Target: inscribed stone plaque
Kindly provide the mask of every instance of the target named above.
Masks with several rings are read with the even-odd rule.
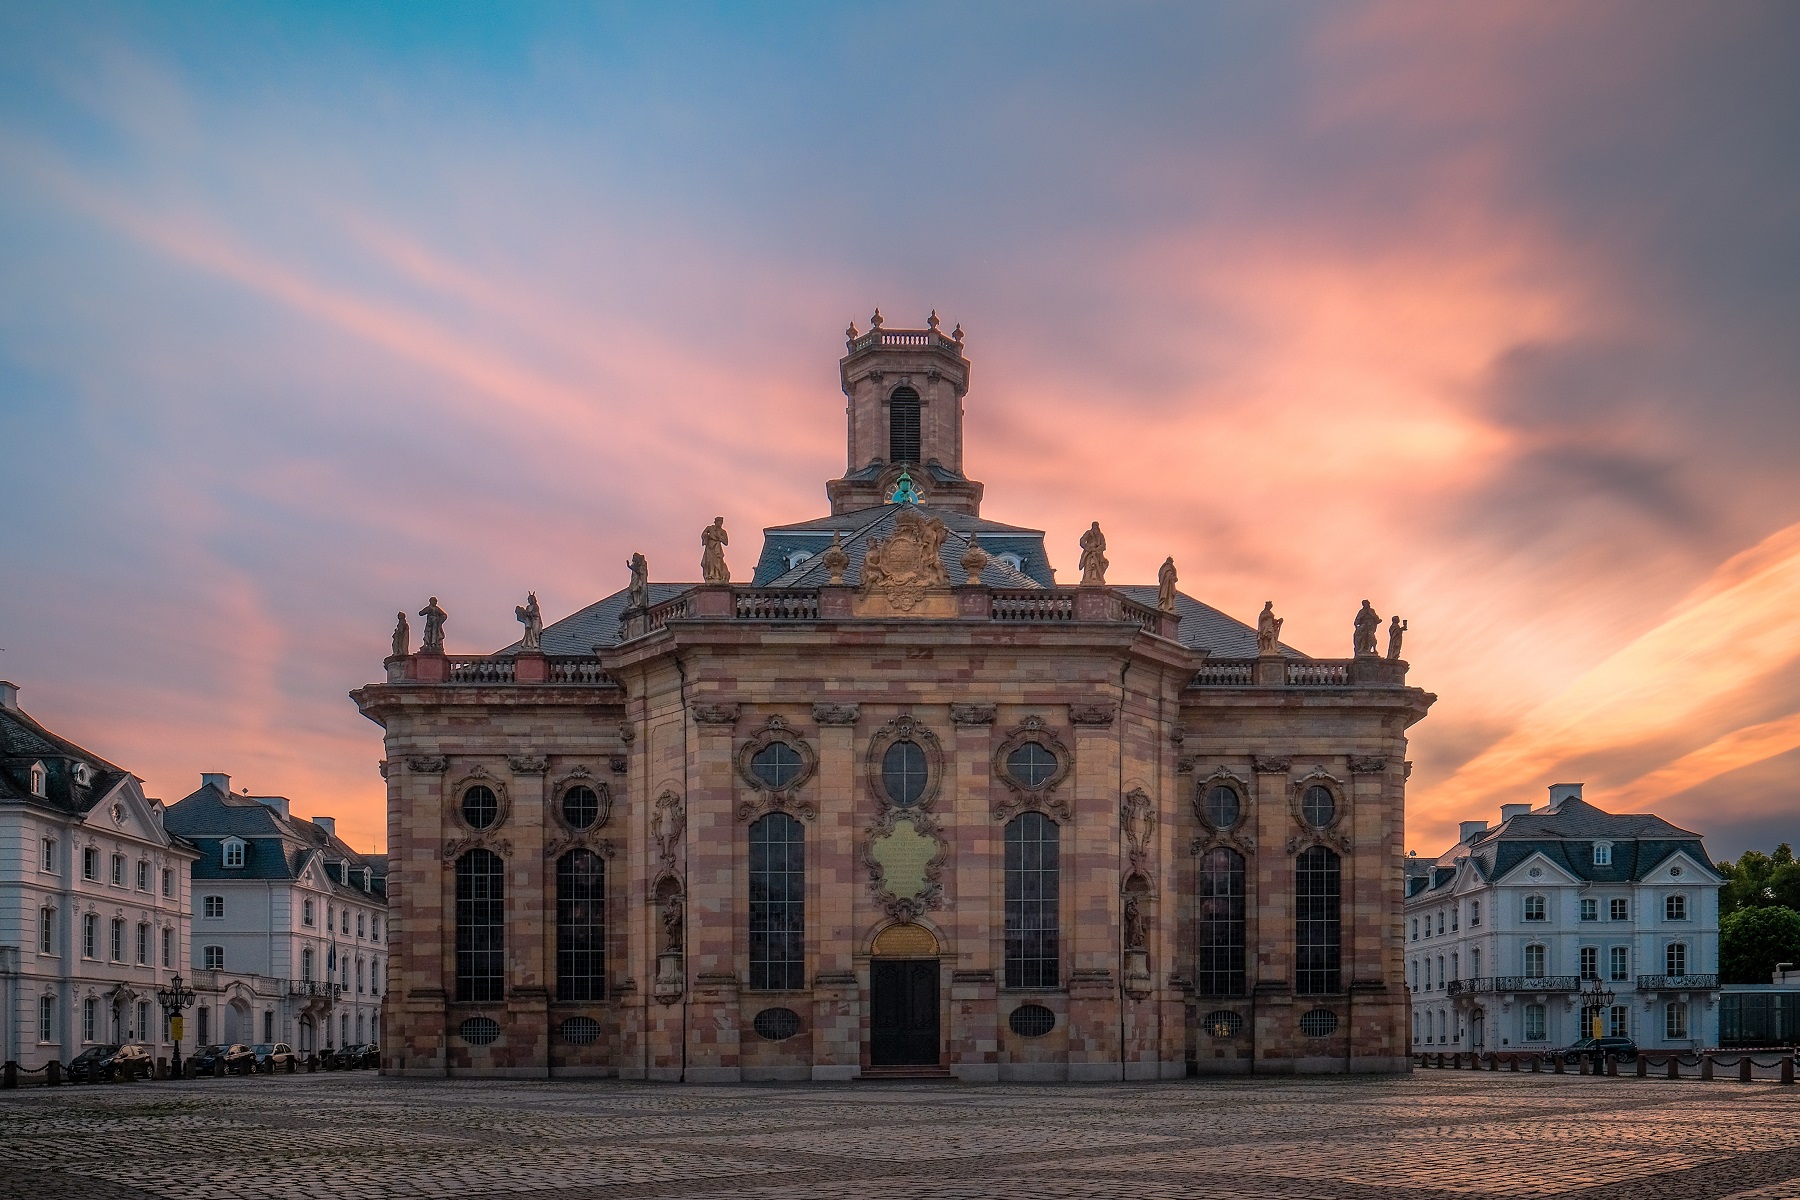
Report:
[[[883,885],[894,897],[904,899],[915,898],[927,891],[926,868],[939,849],[935,839],[919,830],[911,818],[903,817],[896,821],[892,831],[874,840],[871,853],[883,871]]]

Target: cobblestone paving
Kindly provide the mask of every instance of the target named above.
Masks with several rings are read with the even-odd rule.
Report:
[[[459,1197],[465,1200],[702,1197],[959,1200],[986,1197],[1330,1200],[1387,1197],[1582,1197],[1588,1200],[1800,1200],[1800,1089],[1772,1085],[1426,1071],[1400,1078],[1215,1080],[1131,1085],[973,1086],[933,1083],[679,1087],[608,1082],[400,1081],[366,1073],[34,1089],[0,1094],[0,1197],[130,1200]]]

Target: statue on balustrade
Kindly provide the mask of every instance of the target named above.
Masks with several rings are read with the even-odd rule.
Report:
[[[439,606],[437,597],[431,596],[427,606],[417,614],[426,619],[422,636],[421,652],[441,654],[444,649],[444,627],[447,620],[447,613]]]
[[[1158,606],[1161,611],[1171,613],[1176,611],[1175,595],[1178,578],[1173,557],[1168,556],[1159,571],[1158,598]]]
[[[1258,617],[1257,638],[1258,655],[1262,657],[1279,655],[1279,638],[1284,619],[1276,617],[1273,612],[1273,600],[1268,600]]]
[[[1396,615],[1392,619],[1388,632],[1388,645],[1386,657],[1391,661],[1398,661],[1401,656],[1402,638],[1409,624]]]
[[[401,611],[397,615],[397,623],[392,635],[391,657],[404,657],[410,654],[410,630],[405,612]]]
[[[1106,540],[1097,521],[1094,521],[1078,541],[1082,551],[1078,565],[1082,573],[1081,586],[1102,586],[1106,583],[1105,574],[1109,564],[1105,556]]]
[[[525,626],[519,649],[525,652],[539,652],[541,648],[542,618],[538,600],[534,592],[529,592],[526,606],[515,606],[515,617]]]
[[[723,519],[720,515],[702,533],[703,553],[701,563],[703,581],[708,584],[730,584],[730,571],[724,556],[724,548],[729,542],[728,535],[723,525]]]
[[[649,585],[647,561],[642,552],[634,552],[627,564],[630,576],[627,607],[631,609],[639,609],[647,607],[649,603]]]
[[[1377,647],[1377,638],[1382,620],[1372,607],[1369,601],[1365,600],[1354,621],[1353,651],[1356,657],[1376,656],[1378,652]]]

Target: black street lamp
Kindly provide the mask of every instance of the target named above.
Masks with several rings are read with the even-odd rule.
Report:
[[[173,1050],[170,1072],[171,1078],[180,1078],[182,1070],[180,1047],[182,1030],[181,1012],[194,1003],[197,994],[190,988],[185,986],[181,976],[178,972],[172,978],[168,986],[157,990],[157,998],[164,1010],[172,1032]]]
[[[1604,1036],[1604,1013],[1615,997],[1615,993],[1605,986],[1597,974],[1592,980],[1588,990],[1579,994],[1585,1003],[1584,1008],[1594,1014],[1592,1026],[1583,1035],[1598,1038]]]

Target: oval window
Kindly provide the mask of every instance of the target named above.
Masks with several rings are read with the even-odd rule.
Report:
[[[477,784],[464,792],[461,803],[461,812],[464,820],[472,829],[483,830],[493,825],[498,815],[498,804],[496,795],[490,788]]]
[[[1329,1009],[1319,1008],[1305,1013],[1300,1019],[1300,1027],[1303,1034],[1310,1037],[1324,1037],[1334,1032],[1338,1026],[1338,1015]]]
[[[894,742],[884,753],[882,767],[883,784],[891,802],[900,807],[916,806],[923,794],[927,780],[927,770],[924,752],[918,744],[908,739]]]
[[[1241,815],[1241,801],[1236,789],[1226,785],[1218,785],[1208,791],[1205,801],[1205,815],[1208,822],[1216,829],[1229,829],[1237,823]]]
[[[757,778],[769,789],[778,791],[788,788],[800,775],[803,765],[802,757],[791,745],[781,741],[775,741],[755,753],[750,760],[751,769]]]
[[[1206,1015],[1203,1021],[1203,1027],[1211,1037],[1221,1039],[1234,1038],[1241,1033],[1243,1026],[1243,1018],[1239,1013],[1229,1010],[1217,1010]]]
[[[1027,1004],[1014,1009],[1008,1017],[1009,1026],[1014,1033],[1022,1037],[1038,1037],[1048,1033],[1055,1026],[1055,1015],[1051,1010],[1041,1005]]]
[[[1022,787],[1031,790],[1037,790],[1049,781],[1056,773],[1057,761],[1053,753],[1037,742],[1028,742],[1015,749],[1007,758],[1007,769],[1009,776]]]
[[[1302,816],[1306,822],[1316,828],[1323,828],[1331,824],[1336,814],[1336,806],[1335,799],[1331,790],[1321,785],[1314,785],[1307,788],[1302,797]]]
[[[584,830],[592,826],[599,817],[599,797],[593,789],[585,786],[575,786],[564,792],[562,800],[562,810],[565,821],[573,829]]]
[[[483,1017],[473,1017],[463,1021],[459,1028],[459,1035],[466,1043],[476,1046],[487,1046],[498,1040],[501,1031],[498,1023],[491,1018]]]
[[[788,1008],[769,1008],[758,1013],[753,1020],[753,1026],[757,1034],[766,1040],[775,1041],[785,1040],[794,1036],[799,1032],[801,1024],[798,1014]]]
[[[600,1025],[595,1019],[588,1017],[573,1017],[562,1022],[559,1028],[559,1036],[567,1044],[584,1046],[593,1044],[598,1040],[600,1033]]]

